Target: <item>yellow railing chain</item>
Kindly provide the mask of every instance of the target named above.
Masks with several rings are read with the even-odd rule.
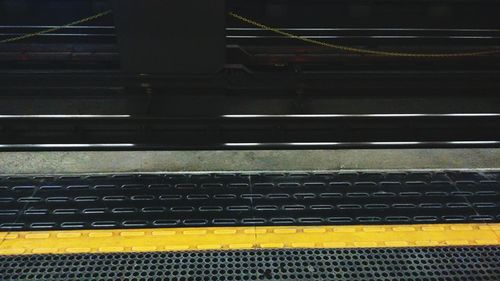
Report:
[[[315,45],[336,49],[340,51],[369,55],[383,56],[402,57],[427,58],[446,58],[467,57],[487,55],[500,53],[500,47],[498,48],[487,50],[482,50],[458,53],[421,53],[399,52],[375,50],[370,49],[358,48],[335,44],[321,41],[300,36],[260,23],[256,21],[230,11],[229,15],[238,20],[258,28],[272,32],[283,36],[287,38],[294,39]]]
[[[23,35],[7,39],[1,40],[0,39],[0,44],[3,43],[9,43],[18,41],[38,36],[56,31],[69,27],[77,25],[97,19],[112,13],[111,9],[106,11],[102,12],[86,18],[82,19],[60,26],[55,27],[37,32]]]

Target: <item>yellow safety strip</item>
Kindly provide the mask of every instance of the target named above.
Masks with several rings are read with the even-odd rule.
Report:
[[[188,228],[140,229],[108,230],[61,231],[19,232],[6,232],[0,233],[0,255],[59,254],[86,253],[111,253],[134,252],[226,250],[263,249],[318,248],[363,248],[386,247],[425,247],[448,246],[471,246],[500,245],[500,224],[430,224],[426,225],[341,226],[320,226],[300,227],[296,226],[280,227],[234,227]]]

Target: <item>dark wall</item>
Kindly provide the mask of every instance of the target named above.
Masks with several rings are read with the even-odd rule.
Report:
[[[111,6],[109,0],[0,0],[0,25],[33,25],[56,24],[64,24],[78,19],[87,17],[101,11],[109,9]]]
[[[225,23],[226,19],[225,6],[225,0],[146,0],[114,0],[114,12],[119,44],[123,67],[125,71],[135,73],[216,73],[222,69],[225,63]]]
[[[313,27],[324,26],[351,27],[382,27],[389,28],[393,27],[430,28],[498,28],[500,21],[498,14],[500,10],[500,1],[493,0],[360,0],[253,0],[232,0],[227,2],[230,9],[272,24],[280,26],[309,26]]]

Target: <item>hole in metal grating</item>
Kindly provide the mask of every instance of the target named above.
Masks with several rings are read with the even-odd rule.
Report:
[[[353,220],[353,218],[349,217],[330,217],[326,219],[328,220],[326,221],[333,223],[345,223],[352,222]]]
[[[311,205],[310,208],[312,210],[330,210],[334,208],[334,206],[330,205]]]
[[[389,222],[402,222],[400,223],[406,222],[410,222],[411,220],[411,218],[403,216],[388,216],[387,218],[386,216],[386,221]]]
[[[260,199],[264,198],[264,195],[262,194],[243,194],[239,196],[243,199],[249,199],[251,200],[256,199]]]
[[[175,212],[193,212],[194,210],[194,208],[192,207],[184,207],[181,206],[177,207],[172,207],[171,206],[170,211]]]
[[[102,201],[126,201],[127,199],[127,197],[125,196],[104,196],[103,198],[102,196]]]
[[[41,185],[40,190],[53,191],[58,190],[62,190],[63,188],[63,186],[42,186]]]
[[[321,187],[325,187],[326,185],[325,183],[317,182],[307,182],[303,184],[305,186],[303,187],[310,188]]]
[[[373,182],[356,182],[353,184],[357,187],[373,187],[377,186],[377,183]]]
[[[202,219],[187,219],[183,221],[184,224],[188,226],[195,226],[206,225],[208,224],[208,220]]]
[[[229,186],[227,187],[232,188],[248,188],[250,185],[247,183],[231,183],[227,185]]]
[[[78,213],[78,209],[54,209],[52,213],[56,215],[67,215],[76,214]]]
[[[369,197],[369,194],[367,193],[362,193],[359,192],[355,193],[347,193],[346,196],[349,197],[361,198],[364,197]]]
[[[248,211],[252,208],[251,207],[246,205],[242,205],[240,206],[230,206],[226,207],[226,210],[231,211]]]
[[[442,216],[443,220],[448,221],[464,221],[466,219],[465,216]]]
[[[0,210],[0,216],[10,216],[17,215],[19,211],[20,210]]]
[[[224,210],[223,207],[219,206],[201,206],[200,208],[199,206],[199,211],[206,212],[220,212]]]
[[[486,203],[473,203],[473,206],[477,208],[493,208],[497,207],[497,204],[493,203],[488,203],[484,202]]]
[[[286,199],[290,198],[290,195],[289,194],[279,193],[274,193],[272,194],[268,194],[266,197],[269,199]]]
[[[195,184],[177,184],[176,183],[175,188],[180,189],[194,189],[198,186]]]
[[[153,220],[153,225],[158,226],[175,226],[180,224],[180,220],[155,220],[154,222]]]
[[[450,203],[446,204],[446,207],[451,208],[467,208],[471,207],[471,204],[465,202],[461,202],[459,203]]]
[[[329,185],[335,188],[344,188],[352,186],[353,185],[349,182],[330,182]]]
[[[81,212],[84,214],[102,214],[106,213],[107,209],[105,208],[93,208],[89,209],[85,209]]]
[[[72,200],[68,197],[47,197],[46,200],[48,202],[66,202]]]
[[[432,192],[425,192],[425,196],[448,196],[448,193],[446,192],[440,192],[434,191]]]
[[[32,228],[37,229],[50,229],[55,227],[56,225],[56,223],[54,222],[38,222],[36,223],[32,223],[31,226]]]
[[[24,211],[24,214],[27,215],[43,215],[48,214],[49,210],[47,209],[35,209],[31,208],[29,209]]]
[[[159,198],[161,200],[178,200],[182,199],[182,195],[160,195]]]
[[[61,228],[81,228],[85,227],[85,223],[83,222],[64,222],[62,223],[61,224]]]
[[[296,222],[296,220],[292,218],[271,218],[271,223],[276,224],[291,224]]]
[[[235,199],[238,197],[234,194],[217,194],[212,196],[214,197],[212,198],[217,199],[226,200],[231,199]]]
[[[385,209],[390,208],[390,206],[386,204],[368,204],[364,205],[364,208],[369,209]]]
[[[99,200],[99,197],[95,196],[81,196],[74,198],[74,201],[81,202],[94,202]],[[104,198],[103,199],[104,201]]]
[[[384,182],[380,182],[380,186],[384,188],[397,188],[401,187],[401,183],[399,182],[394,182],[382,181]]]
[[[32,191],[38,187],[34,186],[15,186],[11,188],[13,189],[11,190],[20,191]]]
[[[494,217],[493,216],[485,215],[472,215],[468,217],[470,218],[470,219],[474,221],[490,221],[494,220]]]
[[[312,193],[297,193],[293,194],[293,196],[295,199],[303,200],[304,199],[311,199],[316,198],[316,194]]]
[[[16,229],[20,229],[24,227],[26,225],[23,223],[4,223],[0,224],[0,229],[9,229],[7,230]]]
[[[90,186],[86,185],[70,185],[66,187],[69,190],[81,190],[90,189]]]
[[[150,184],[148,187],[151,189],[166,189],[171,188],[171,185],[167,184]]]
[[[438,221],[438,218],[435,216],[416,216],[415,218],[414,216],[414,221],[419,222],[433,222]]]
[[[498,194],[498,192],[494,191],[479,191],[475,192],[476,195],[483,196],[494,196]]]
[[[272,205],[259,205],[254,207],[254,209],[257,211],[274,211],[278,210],[278,206]]]
[[[133,189],[131,190],[136,190],[145,189],[145,186],[141,184],[125,184],[120,187],[123,189],[128,190]]]
[[[399,195],[403,197],[417,197],[422,196],[422,193],[418,192],[400,192]]]
[[[374,192],[371,194],[375,197],[395,197],[396,195],[396,193],[392,192],[381,191],[379,192]]]
[[[166,208],[162,207],[145,207],[140,210],[144,213],[162,213],[166,211]]]
[[[253,184],[254,188],[273,188],[274,186],[274,184],[272,183],[255,183]]]
[[[32,179],[30,177],[14,176],[9,176],[5,179],[15,181],[24,181]]]
[[[207,194],[190,194],[185,197],[189,200],[205,200],[209,199],[209,195]]]
[[[266,219],[260,218],[244,218],[243,220],[242,218],[242,223],[245,224],[262,224],[266,223]]]
[[[92,226],[97,227],[104,227],[102,228],[109,227],[115,227],[119,225],[119,223],[115,221],[97,221],[92,223]]]
[[[339,198],[343,196],[341,193],[320,193],[320,198]]]
[[[320,218],[299,218],[298,221],[300,223],[312,224],[316,223],[320,223],[324,222],[324,219]]]
[[[306,209],[306,206],[302,205],[285,205],[281,208],[285,211],[301,211]]]
[[[234,225],[238,223],[239,222],[235,219],[215,219],[212,221],[214,225]]]
[[[155,199],[155,197],[151,195],[135,195],[130,197],[130,199],[133,201],[150,201]]]
[[[94,188],[96,190],[110,190],[115,189],[118,187],[115,185],[95,185]]]
[[[300,187],[300,184],[298,183],[279,183],[278,186],[280,188],[296,188]]]
[[[206,183],[201,185],[201,188],[207,189],[212,188],[222,188],[223,186],[223,184],[221,183]]]
[[[143,227],[148,225],[148,222],[146,221],[132,220],[128,220],[130,221],[126,221],[122,222],[122,225],[126,227]]]
[[[362,223],[378,222],[382,221],[382,218],[380,217],[376,217],[372,216],[374,217],[357,217],[356,220]]]
[[[361,205],[353,204],[341,204],[337,205],[337,208],[340,209],[362,209],[362,206]]]
[[[133,208],[114,208],[110,211],[112,211],[112,213],[133,213],[137,212],[137,209]]]
[[[26,203],[32,203],[41,202],[43,199],[39,197],[22,197],[17,199],[17,202]]]

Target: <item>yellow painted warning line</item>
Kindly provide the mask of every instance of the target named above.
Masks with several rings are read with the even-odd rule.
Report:
[[[174,251],[221,250],[304,248],[360,248],[383,247],[419,247],[500,245],[500,224],[430,224],[428,225],[394,225],[372,226],[322,226],[300,227],[296,226],[282,227],[230,227],[196,228],[139,229],[67,231],[13,232],[0,232],[0,255],[57,254],[84,253],[106,253]]]

